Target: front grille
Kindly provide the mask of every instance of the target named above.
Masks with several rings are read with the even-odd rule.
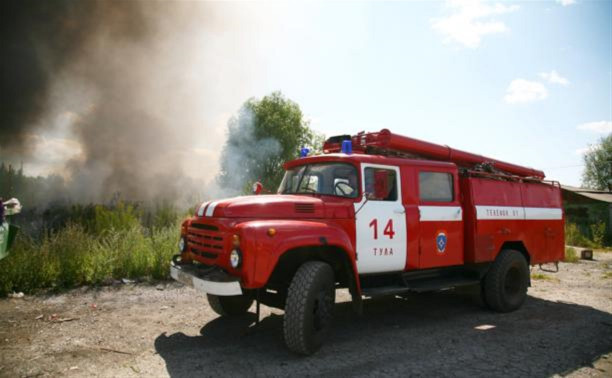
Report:
[[[219,255],[212,253],[205,252],[195,249],[197,248],[191,248],[191,252],[204,258],[210,259],[214,259]]]
[[[214,231],[218,231],[218,227],[213,225],[204,224],[196,223],[192,223],[191,227],[198,229]]]
[[[201,223],[193,223],[188,227],[187,234],[187,241],[191,252],[206,259],[216,259],[221,252],[223,252],[224,246],[224,237],[223,233],[219,231],[219,227],[213,225]]]
[[[295,212],[298,213],[314,213],[314,204],[310,203],[296,203],[295,206]]]

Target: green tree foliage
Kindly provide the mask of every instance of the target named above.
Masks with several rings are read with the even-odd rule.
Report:
[[[607,136],[601,138],[600,143],[584,155],[585,168],[582,179],[582,186],[588,188],[600,190],[612,190],[612,133]]]
[[[302,147],[306,147],[316,151],[320,151],[324,137],[310,129],[308,122],[304,120],[302,112],[296,103],[286,98],[279,92],[275,92],[259,100],[252,98],[245,102],[238,114],[228,122],[228,139],[223,149],[220,161],[220,173],[217,179],[223,193],[228,195],[237,193],[248,192],[253,182],[260,181],[268,191],[275,191],[283,177],[282,163],[297,158]]]

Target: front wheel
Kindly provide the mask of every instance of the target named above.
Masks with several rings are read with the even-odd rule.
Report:
[[[231,296],[219,296],[211,294],[207,294],[207,298],[210,306],[216,313],[222,316],[229,316],[242,315],[248,311],[254,301],[252,297],[247,295]]]
[[[284,325],[284,336],[287,347],[292,351],[300,354],[309,355],[318,350],[329,333],[332,324],[335,299],[335,283],[333,270],[329,264],[318,261],[311,261],[302,265],[295,274],[289,287],[285,308]]]
[[[525,258],[520,252],[513,250],[503,250],[498,256],[484,279],[483,298],[487,306],[496,311],[501,312],[510,312],[519,308],[525,302],[529,280],[529,270],[527,262]]]

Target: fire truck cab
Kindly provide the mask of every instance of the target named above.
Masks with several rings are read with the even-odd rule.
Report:
[[[202,203],[194,215],[182,224],[179,254],[173,260],[171,274],[173,278],[206,293],[212,309],[224,316],[245,314],[254,303],[285,309],[284,338],[289,350],[310,355],[321,346],[331,328],[336,288],[349,288],[357,311],[361,309],[362,298],[437,290],[479,284],[485,304],[493,310],[506,312],[518,309],[524,301],[530,284],[529,265],[561,261],[564,254],[563,215],[559,183],[545,181],[543,172],[394,134],[385,129],[379,132],[333,137],[325,143],[324,154],[299,158],[285,164],[286,173],[277,194],[239,197]]]

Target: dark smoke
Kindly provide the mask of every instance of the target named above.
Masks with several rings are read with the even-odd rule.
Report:
[[[137,43],[146,39],[150,34],[150,24],[143,10],[142,3],[134,1],[76,1],[62,0],[46,1],[24,0],[5,1],[0,4],[0,102],[0,148],[7,152],[26,154],[30,151],[27,142],[28,133],[37,127],[48,109],[50,87],[55,79],[77,59],[84,53],[85,47],[98,33],[104,33],[110,38],[116,38],[125,42]]]
[[[1,22],[2,42],[0,48],[1,61],[0,98],[0,158],[26,158],[32,153],[30,143],[35,133],[49,130],[50,112],[75,114],[69,134],[80,144],[83,153],[67,162],[63,173],[67,178],[66,197],[75,202],[102,202],[117,198],[141,201],[181,198],[190,205],[195,201],[200,186],[183,174],[181,162],[186,152],[180,146],[189,144],[188,131],[194,128],[193,110],[194,102],[187,92],[188,82],[181,83],[177,77],[188,57],[175,52],[167,36],[183,26],[178,20],[201,21],[189,17],[189,5],[167,2],[91,0],[20,1],[2,1]],[[199,3],[200,10],[207,7]]]

